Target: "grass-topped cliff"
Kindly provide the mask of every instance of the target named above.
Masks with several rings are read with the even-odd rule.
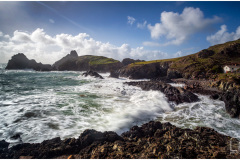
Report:
[[[67,55],[58,61],[53,64],[53,67],[57,70],[66,70],[85,71],[90,70],[90,69],[101,72],[108,72],[112,70],[118,69],[123,66],[122,65],[121,62],[118,61],[111,58],[109,58],[102,56],[96,56],[90,55],[78,56],[77,52],[75,51],[71,51],[71,53]]]
[[[161,70],[161,67],[157,67],[168,64],[168,71],[166,72],[175,72],[180,73],[182,77],[187,78],[217,78],[216,76],[220,75],[220,73],[223,73],[223,67],[224,65],[233,64],[240,64],[240,39],[235,41],[231,41],[226,43],[212,46],[197,53],[182,57],[170,59],[156,60],[143,62],[139,62],[133,63],[129,65],[122,70],[122,72],[126,73],[126,71],[139,70],[146,68],[146,66],[155,66],[156,70]],[[169,73],[164,73],[166,74],[160,75],[158,73],[158,76],[165,76]],[[131,74],[131,72],[127,73]]]

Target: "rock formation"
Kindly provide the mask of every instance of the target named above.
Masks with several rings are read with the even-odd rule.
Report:
[[[7,63],[6,69],[12,70],[13,69],[32,69],[38,71],[49,71],[53,68],[51,68],[51,65],[46,64],[38,63],[34,60],[29,60],[23,53],[19,53],[13,56],[12,57],[10,61],[9,59],[8,65]]]
[[[126,82],[126,84],[140,87],[144,90],[157,90],[163,92],[170,102],[171,100],[177,104],[185,102],[194,102],[199,101],[199,98],[194,94],[193,93],[182,88],[180,88],[172,87],[171,85],[158,81],[140,81],[136,82]]]
[[[70,53],[70,54],[67,55],[61,59],[57,61],[53,64],[53,68],[56,70],[62,71],[67,70],[77,70],[77,67],[76,62],[78,59],[78,55],[76,51],[74,50],[73,49]]]
[[[96,72],[94,71],[90,70],[88,71],[83,73],[82,75],[86,77],[89,76],[91,76],[96,78],[105,79],[103,77]]]
[[[125,77],[129,77],[131,79],[139,79],[148,78],[148,79],[152,78],[163,77],[167,75],[167,71],[169,66],[169,63],[165,62],[161,63],[156,62],[156,63],[145,64],[139,65],[135,64],[131,64],[122,68],[119,70],[120,74],[120,76]]]
[[[214,158],[222,159],[231,158],[240,158],[239,154],[235,152],[231,153],[230,148],[230,143],[232,143],[232,149],[237,150],[238,140],[218,133],[212,129],[205,127],[198,127],[194,130],[186,129],[182,129],[168,123],[163,123],[150,121],[150,122],[143,125],[141,127],[135,126],[120,136],[115,133],[110,131],[100,132],[93,130],[85,130],[77,139],[73,138],[62,140],[58,137],[50,140],[46,140],[41,143],[31,144],[25,143],[14,146],[8,149],[9,143],[0,140],[0,158],[4,159],[8,159],[12,158],[16,159],[23,158],[28,159],[32,158],[43,159],[50,159],[48,158],[61,159],[73,158],[80,159],[88,159],[92,158],[97,159],[104,159],[108,158],[113,159],[132,158],[136,159],[138,158],[142,159],[153,158],[162,158],[166,159],[169,158],[173,159],[181,158],[185,159],[189,158],[192,159],[201,158],[205,159]]]

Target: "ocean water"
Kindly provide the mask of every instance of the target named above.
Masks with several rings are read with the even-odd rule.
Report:
[[[151,120],[159,120],[163,122],[170,122],[175,125],[184,128],[194,128],[197,126],[205,126],[213,128],[219,132],[233,137],[240,138],[240,121],[236,119],[232,119],[225,111],[223,102],[216,100],[212,100],[205,96],[199,95],[201,102],[187,103],[176,105],[173,103],[169,104],[164,94],[158,91],[142,91],[139,87],[125,85],[123,83],[131,80],[124,78],[117,79],[108,77],[109,73],[100,74],[105,78],[101,79],[81,76],[82,72],[65,71],[53,72],[38,72],[31,70],[5,70],[5,65],[0,65],[0,138],[12,143],[13,145],[21,142],[30,143],[35,143],[52,138],[59,137],[62,139],[73,137],[77,138],[86,129],[94,129],[100,131],[114,131],[120,134],[135,125],[140,125]],[[21,140],[12,138],[16,134],[21,136]],[[181,87],[183,85],[176,85]]]

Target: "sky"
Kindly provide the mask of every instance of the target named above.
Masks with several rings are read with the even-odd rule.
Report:
[[[71,50],[76,50],[79,55],[95,55],[104,56],[120,60],[127,58],[146,60],[166,59],[183,56],[195,53],[212,45],[223,43],[229,41],[235,40],[240,38],[240,1],[193,1],[114,1],[21,1],[0,1],[0,63],[7,63],[15,53],[23,53],[30,59],[47,64],[52,64],[64,56],[70,53]]]

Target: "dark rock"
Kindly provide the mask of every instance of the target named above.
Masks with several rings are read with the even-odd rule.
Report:
[[[21,139],[21,135],[18,133],[14,135],[9,138],[16,140],[17,139]]]
[[[214,51],[205,49],[197,53],[198,58],[207,58],[213,55],[214,55]]]
[[[62,71],[67,70],[77,70],[77,65],[78,55],[76,51],[74,50],[73,50],[69,53],[71,54],[69,54],[57,61],[53,64],[53,68],[56,70]]]
[[[111,70],[110,73],[109,77],[115,78],[119,78],[119,72],[115,70]]]
[[[199,101],[199,99],[196,95],[191,92],[181,88],[172,87],[171,85],[162,82],[152,81],[140,81],[138,82],[126,82],[126,84],[140,87],[144,90],[158,90],[164,93],[170,102],[171,101],[172,101],[178,104],[180,103],[187,102],[194,102]]]
[[[140,65],[135,65],[131,66],[129,65],[124,67],[119,70],[120,76],[125,77],[129,77],[131,79],[138,79],[149,78],[147,79],[162,77],[167,76],[167,72],[169,65],[169,63],[163,63],[157,62],[155,63],[146,64]]]
[[[165,77],[161,77],[149,79],[152,81],[159,81],[165,83],[173,83],[172,79],[169,79],[166,75]]]
[[[168,69],[167,74],[167,78],[171,79],[182,78],[182,77],[181,73],[177,72],[179,71]]]
[[[220,98],[219,94],[214,94],[209,97],[215,100]]]
[[[96,78],[105,79],[103,77],[96,72],[91,70],[88,71],[83,73],[82,75],[86,77],[87,76],[91,76]]]
[[[39,143],[33,144],[21,144],[8,149],[8,143],[4,141],[0,141],[0,158],[14,159],[23,158],[35,158],[40,159],[44,158],[47,159],[51,158],[58,159],[77,158],[75,159],[88,158],[98,158],[104,159],[108,158],[113,159],[134,158],[135,159],[139,158],[143,159],[152,158],[202,158],[206,159],[213,158],[239,158],[240,156],[234,153],[230,153],[229,146],[232,141],[237,144],[240,142],[238,140],[218,133],[212,129],[205,127],[198,127],[194,130],[186,129],[182,129],[168,123],[164,123],[152,121],[141,126],[134,126],[129,131],[125,132],[120,136],[113,132],[99,132],[95,130],[85,130],[78,139],[71,138],[64,140],[60,140],[60,138],[56,138]]]
[[[240,118],[240,90],[236,90],[238,91],[229,91],[225,92],[221,95],[221,99],[225,102],[225,106],[227,113],[229,113],[231,117],[236,118]]]
[[[144,62],[144,60],[138,60],[140,59],[136,60],[128,58],[126,58],[122,60],[122,64],[125,66],[126,66],[132,63],[139,62]]]
[[[12,56],[11,60],[9,60],[8,65],[7,63],[6,69],[10,69],[8,70],[15,69],[32,69],[38,71],[51,71],[52,69],[51,65],[46,64],[38,63],[34,60],[29,60],[23,53],[19,53],[16,55]]]

